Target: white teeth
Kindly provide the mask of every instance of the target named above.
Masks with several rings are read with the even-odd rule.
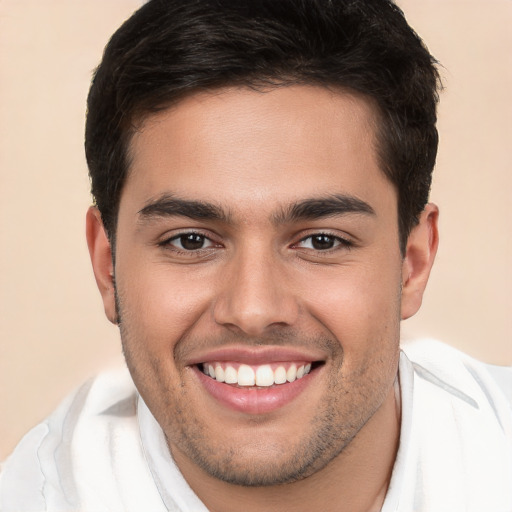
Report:
[[[275,384],[281,384],[285,383],[287,379],[286,376],[286,369],[282,366],[280,366],[275,370],[274,375],[274,380]]]
[[[224,379],[226,383],[231,384],[237,384],[238,382],[238,373],[236,369],[229,365],[228,365],[224,373]]]
[[[225,373],[223,369],[220,365],[217,365],[215,368],[215,379],[220,382],[224,382],[225,380]]]
[[[264,365],[258,367],[256,371],[255,381],[255,385],[265,387],[272,386],[274,383],[274,373],[270,365]]]
[[[241,365],[238,370],[238,384],[241,386],[255,386],[255,374],[253,370],[250,366],[246,365]]]
[[[286,377],[288,382],[293,382],[296,380],[297,376],[297,369],[295,364],[292,364],[288,370],[287,371]]]
[[[240,365],[237,370],[233,365],[222,365],[222,363],[204,363],[202,366],[202,372],[219,382],[224,382],[228,384],[236,384],[247,387],[250,386],[269,387],[275,384],[283,384],[287,382],[291,383],[309,373],[311,369],[311,363],[297,367],[295,363],[290,364],[288,370],[282,365],[273,370],[270,364],[261,365],[254,368],[245,364]]]

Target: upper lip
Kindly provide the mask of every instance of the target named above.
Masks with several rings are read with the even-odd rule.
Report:
[[[293,361],[303,361],[307,362],[322,361],[326,359],[325,355],[314,349],[274,346],[228,346],[199,353],[191,357],[185,364],[191,366],[206,362],[226,362],[231,361],[251,365],[256,365],[270,363]]]

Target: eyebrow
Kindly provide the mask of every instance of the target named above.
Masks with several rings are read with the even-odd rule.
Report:
[[[374,210],[368,203],[350,195],[336,194],[326,197],[310,198],[293,203],[272,215],[271,220],[276,225],[294,222],[301,220],[315,220],[340,215],[353,214],[376,215]],[[138,213],[142,221],[159,218],[177,216],[185,217],[195,220],[211,220],[227,223],[231,222],[231,215],[221,207],[212,203],[203,201],[181,199],[169,194],[164,194],[158,198],[150,200]]]
[[[147,203],[138,213],[142,220],[151,220],[155,218],[174,216],[178,216],[185,217],[196,220],[213,220],[225,222],[229,222],[231,216],[219,206],[208,202],[181,199],[168,194],[162,196]]]
[[[369,204],[362,200],[350,195],[339,194],[335,194],[326,197],[312,198],[297,202],[284,209],[275,215],[273,220],[277,224],[292,222],[302,220],[310,220],[321,219],[334,216],[350,214],[361,214],[375,216],[375,211]]]

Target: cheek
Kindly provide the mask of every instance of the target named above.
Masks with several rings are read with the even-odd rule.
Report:
[[[116,278],[121,309],[122,320],[129,329],[132,334],[131,338],[143,339],[155,349],[160,347],[167,348],[177,342],[190,327],[197,323],[207,309],[210,301],[211,288],[205,284],[205,280],[197,278],[193,273],[179,272],[170,272],[168,267],[164,264],[146,264],[137,262],[133,256],[128,260],[116,266]],[[136,269],[130,273],[129,269]]]
[[[335,269],[330,275],[315,280],[315,285],[309,294],[308,303],[311,315],[317,318],[341,343],[345,353],[361,351],[371,346],[372,350],[376,350],[388,340],[396,344],[399,328],[400,304],[400,268],[398,264],[392,264],[385,270],[386,266],[355,265]]]

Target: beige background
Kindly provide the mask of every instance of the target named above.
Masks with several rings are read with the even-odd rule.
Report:
[[[27,429],[48,414],[67,392],[90,375],[121,360],[117,330],[106,321],[90,268],[84,236],[84,213],[90,202],[85,161],[82,148],[85,101],[90,77],[110,33],[140,4],[138,0],[0,0],[0,459],[6,456]],[[422,311],[413,319],[403,324],[404,336],[435,336],[491,363],[512,364],[512,220],[511,216],[512,188],[512,4],[511,0],[400,0],[407,17],[443,65],[442,73],[445,85],[440,112],[441,147],[431,199],[441,207],[441,248]]]

